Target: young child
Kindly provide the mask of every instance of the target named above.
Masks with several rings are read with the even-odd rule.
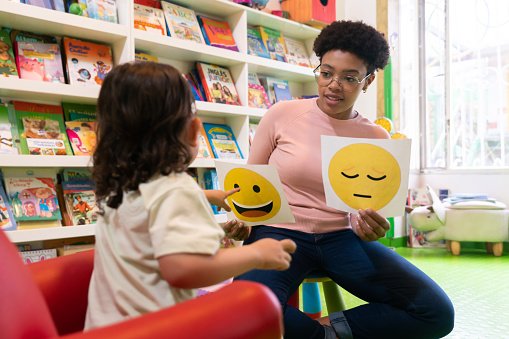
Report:
[[[194,180],[184,171],[198,153],[198,136],[201,124],[194,111],[194,100],[188,83],[178,70],[168,65],[150,62],[125,63],[113,68],[106,77],[100,91],[97,109],[97,146],[93,156],[94,164],[93,172],[97,197],[102,200],[102,210],[96,229],[95,263],[89,291],[89,301],[85,328],[89,329],[106,325],[176,304],[196,296],[197,288],[212,285],[252,269],[271,269],[282,270],[287,269],[296,245],[293,241],[268,239],[249,246],[226,249],[220,249],[220,239],[225,236],[223,229],[218,225],[206,196]],[[212,203],[228,208],[224,199],[233,192],[207,191]]]

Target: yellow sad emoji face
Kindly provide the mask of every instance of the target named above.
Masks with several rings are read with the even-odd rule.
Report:
[[[387,205],[394,197],[399,189],[401,181],[401,171],[397,160],[387,151],[381,147],[369,144],[352,144],[341,149],[332,157],[328,171],[329,180],[334,191],[339,198],[349,206],[355,209],[362,209],[371,208],[376,211]]]
[[[240,187],[240,191],[232,195],[227,198],[228,203],[231,208],[233,213],[241,220],[255,222],[267,220],[275,216],[279,211],[281,207],[281,199],[278,191],[269,181],[259,174],[251,170],[240,168],[236,168],[229,171],[225,177],[224,185],[225,191]]]

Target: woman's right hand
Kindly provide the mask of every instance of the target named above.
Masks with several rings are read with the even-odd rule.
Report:
[[[223,228],[226,233],[227,237],[228,237],[234,240],[241,241],[246,240],[249,236],[251,230],[251,226],[245,226],[244,223],[234,219],[235,220],[228,221],[224,224]]]

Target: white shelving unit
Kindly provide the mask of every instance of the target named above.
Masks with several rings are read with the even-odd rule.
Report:
[[[234,132],[244,157],[247,158],[249,153],[249,121],[260,121],[266,110],[247,107],[247,73],[253,72],[290,81],[290,89],[293,96],[317,94],[312,69],[258,57],[247,54],[247,26],[263,26],[281,31],[284,35],[303,41],[311,55],[313,42],[320,30],[224,0],[173,0],[175,4],[194,9],[197,13],[228,21],[240,52],[232,51],[133,29],[133,0],[117,1],[119,24],[115,24],[14,2],[2,1],[0,8],[0,26],[60,37],[68,37],[106,44],[112,46],[114,65],[134,60],[134,50],[157,56],[160,62],[171,64],[186,74],[194,65],[197,60],[228,67],[232,73],[242,106],[234,106],[204,102],[196,102],[197,111],[202,120],[206,122],[229,124]],[[67,102],[90,104],[96,103],[99,93],[99,88],[87,88],[20,79],[0,78],[0,98],[7,101],[13,99],[52,104]],[[0,155],[0,168],[9,167],[34,168],[38,167],[59,169],[64,168],[86,168],[92,165],[91,157],[75,156],[54,156]],[[94,225],[15,231],[7,232],[12,242],[19,243],[61,238],[94,235],[96,230]],[[197,159],[191,166],[201,169],[214,167],[214,159]],[[217,220],[221,223],[226,222],[226,215],[218,215]]]

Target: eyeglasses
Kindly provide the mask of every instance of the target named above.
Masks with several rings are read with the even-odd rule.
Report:
[[[333,77],[333,74],[328,71],[320,70],[320,65],[313,71],[314,73],[316,82],[321,86],[325,87],[331,84],[333,80],[336,80],[344,92],[351,92],[355,91],[358,87],[358,85],[368,78],[371,74],[366,75],[362,80],[358,80],[358,78],[354,76],[350,75],[342,75],[338,77]]]

